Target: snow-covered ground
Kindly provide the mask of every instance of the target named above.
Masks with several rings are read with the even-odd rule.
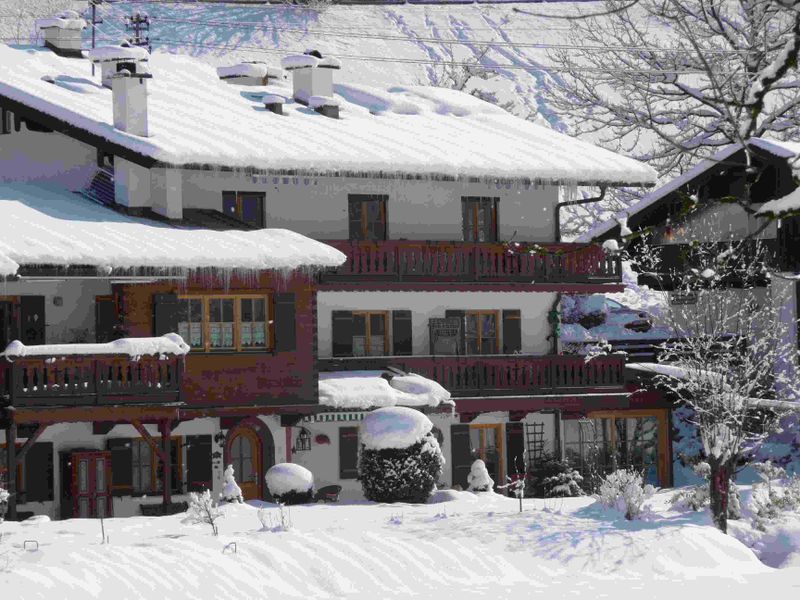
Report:
[[[787,599],[800,590],[800,554],[788,559],[789,566],[777,570],[765,565],[747,545],[712,528],[708,514],[670,511],[667,501],[671,493],[658,493],[650,502],[655,512],[644,521],[628,522],[602,509],[590,499],[525,500],[523,513],[518,513],[518,501],[493,494],[439,491],[428,505],[345,504],[292,506],[290,531],[262,527],[255,505],[226,505],[216,538],[207,524],[183,525],[181,516],[105,520],[108,543],[102,545],[99,520],[40,521],[1,524],[0,585],[4,598],[200,598],[444,598],[579,597],[650,598],[701,597],[750,598],[759,593]],[[783,555],[769,558],[772,565],[785,563],[789,545],[799,546],[800,517],[769,534],[778,541],[769,546]],[[736,535],[759,547],[760,537],[742,521],[731,526]],[[267,505],[261,516],[268,526],[280,522],[275,505]]]

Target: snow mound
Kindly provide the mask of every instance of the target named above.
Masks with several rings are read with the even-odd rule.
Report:
[[[283,496],[291,492],[306,493],[313,488],[313,474],[307,469],[300,465],[292,463],[280,463],[271,467],[267,472],[265,476],[265,480],[271,496]]]
[[[64,344],[48,344],[32,346],[27,346],[18,340],[12,341],[1,355],[10,358],[44,356],[55,357],[81,355],[128,355],[132,358],[148,355],[185,355],[191,349],[177,333],[170,333],[160,337],[142,338],[124,338],[106,343]]]
[[[436,382],[415,374],[395,375],[388,382],[383,371],[344,371],[336,372],[319,373],[319,404],[339,409],[364,409],[376,407],[401,406],[437,406],[441,404],[452,404],[450,393]]]
[[[281,77],[283,73],[281,69],[271,67],[264,63],[256,62],[244,62],[233,65],[217,67],[217,73],[220,78],[248,77],[259,78],[277,78]]]
[[[433,424],[427,416],[416,410],[405,407],[389,407],[378,409],[366,415],[361,426],[361,441],[367,449],[375,450],[407,448],[422,440],[422,438],[432,430]]]
[[[37,20],[37,25],[40,29],[55,28],[73,30],[81,30],[89,24],[74,10],[66,10],[61,12],[58,16],[54,17]]]

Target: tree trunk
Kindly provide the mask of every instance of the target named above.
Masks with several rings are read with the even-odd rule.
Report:
[[[727,532],[728,508],[729,500],[731,468],[728,462],[709,461],[711,469],[710,478],[710,504],[713,521],[716,527],[726,534]]]

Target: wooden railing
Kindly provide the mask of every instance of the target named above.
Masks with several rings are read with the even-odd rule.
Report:
[[[620,257],[608,256],[600,246],[579,244],[485,243],[392,240],[377,242],[330,240],[324,242],[347,254],[347,262],[333,273],[326,276],[326,281],[358,281],[366,278],[389,281],[436,281],[554,283],[610,283],[622,281]]]
[[[3,403],[15,406],[79,406],[113,404],[160,404],[179,401],[184,358],[172,356],[163,358],[148,356],[134,360],[127,356],[110,355],[106,356],[72,356],[60,358],[30,357],[15,358],[12,362],[0,357],[0,397]]]
[[[391,366],[435,380],[455,396],[498,396],[577,392],[593,389],[623,388],[624,382],[624,371],[625,359],[621,356],[601,356],[586,362],[583,356],[500,355],[496,356],[436,356],[348,358],[320,359],[319,371],[375,369]]]

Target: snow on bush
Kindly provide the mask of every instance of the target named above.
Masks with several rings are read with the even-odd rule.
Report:
[[[624,513],[627,520],[635,520],[641,515],[644,502],[656,492],[653,486],[648,484],[643,485],[642,475],[634,470],[618,470],[611,473],[604,478],[599,488],[596,498],[601,504]]]
[[[433,425],[426,415],[409,408],[401,407],[391,407],[376,410],[366,416],[361,427],[362,448],[358,466],[360,480],[366,499],[378,502],[407,502],[422,503],[426,502],[442,472],[444,460],[438,441],[432,431]]]
[[[243,499],[242,492],[235,479],[233,465],[228,465],[224,472],[223,477],[224,480],[223,487],[220,497],[223,501],[230,502],[235,502],[242,503]]]
[[[473,462],[471,466],[470,472],[467,477],[468,487],[468,491],[481,492],[491,491],[494,486],[494,481],[490,476],[483,460],[479,459]]]
[[[753,465],[763,482],[754,485],[751,503],[751,509],[753,513],[753,526],[762,531],[766,531],[768,525],[773,522],[784,519],[788,513],[800,511],[800,478],[796,473],[788,479],[783,468],[770,462]]]
[[[313,498],[314,479],[312,473],[302,465],[291,463],[279,463],[270,468],[265,475],[266,484],[270,493],[278,503],[289,504],[300,504],[310,502]]]
[[[583,477],[565,461],[560,460],[552,455],[545,454],[534,466],[527,480],[526,496],[542,498],[563,497],[575,497],[584,495],[582,488]]]
[[[216,522],[223,514],[217,503],[212,498],[210,490],[206,490],[200,494],[191,491],[189,506],[183,522],[189,524],[204,523],[208,524],[212,527],[213,535],[218,535],[218,530]]]
[[[694,475],[702,479],[702,483],[680,489],[668,501],[677,508],[683,508],[698,511],[710,505],[710,492],[709,481],[711,470],[710,465],[706,462],[700,461],[693,466]],[[741,503],[739,489],[732,480],[729,484],[730,488],[729,501],[727,514],[729,519],[739,519],[741,515]]]

